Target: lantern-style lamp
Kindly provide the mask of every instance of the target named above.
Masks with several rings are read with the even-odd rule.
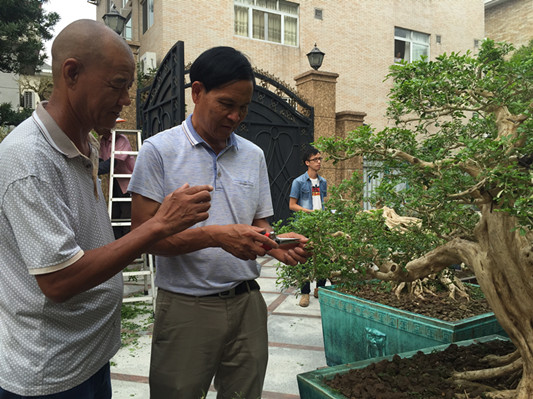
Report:
[[[314,48],[307,54],[308,60],[310,65],[313,69],[318,70],[322,64],[323,59],[325,54],[317,48],[316,44],[315,42]]]
[[[104,23],[110,28],[118,34],[121,35],[124,30],[126,22],[126,17],[122,16],[117,10],[113,4],[111,11],[103,16]]]

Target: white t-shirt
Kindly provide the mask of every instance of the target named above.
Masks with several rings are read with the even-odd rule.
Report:
[[[311,181],[312,188],[312,192],[313,210],[320,210],[322,209],[322,205],[320,191],[319,179],[317,178],[315,179],[310,179]]]

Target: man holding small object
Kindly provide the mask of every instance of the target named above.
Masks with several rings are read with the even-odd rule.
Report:
[[[0,143],[0,327],[0,399],[38,398],[43,399],[110,399],[112,395],[109,361],[120,348],[121,308],[123,296],[123,278],[120,272],[158,240],[183,230],[208,217],[211,186],[192,187],[185,185],[166,196],[157,212],[140,228],[115,241],[104,197],[98,179],[98,143],[90,131],[98,126],[111,130],[124,106],[130,105],[129,90],[135,77],[135,60],[129,47],[121,37],[102,23],[91,20],[79,20],[70,24],[59,33],[52,46],[53,91],[48,102],[41,102],[35,111]]]
[[[185,181],[195,184],[201,182],[213,185],[211,213],[207,220],[156,244],[150,249],[156,256],[158,294],[153,336],[150,372],[150,393],[152,399],[199,398],[206,395],[213,377],[218,399],[247,398],[261,398],[268,357],[267,308],[255,279],[260,276],[260,268],[255,259],[268,253],[282,262],[293,265],[307,261],[308,254],[304,248],[306,238],[292,232],[284,236],[298,237],[299,242],[281,246],[267,236],[273,231],[266,219],[273,214],[266,162],[261,148],[233,133],[247,114],[256,81],[250,62],[242,53],[230,47],[216,47],[203,52],[191,66],[190,73],[192,98],[195,105],[194,112],[180,125],[151,137],[143,143],[129,187],[132,194],[132,229],[139,227],[157,211],[164,196]]]

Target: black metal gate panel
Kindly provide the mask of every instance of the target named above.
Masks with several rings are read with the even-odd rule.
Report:
[[[268,74],[255,70],[256,85],[247,116],[235,133],[258,145],[264,152],[267,165],[274,211],[271,222],[287,218],[291,213],[289,209],[289,195],[292,182],[294,178],[305,172],[305,168],[300,159],[305,146],[313,141],[314,109],[294,93],[289,87]],[[185,118],[185,89],[190,88],[190,82],[185,82],[189,72],[184,66],[184,42],[178,41],[164,58],[154,78],[152,85],[137,92],[137,123],[142,132],[143,140],[159,132],[180,124]]]
[[[289,197],[291,185],[294,178],[305,172],[306,169],[301,160],[302,150],[313,141],[313,123],[314,109],[308,105],[286,86],[262,72],[255,71],[257,84],[249,108],[248,115],[238,128],[236,133],[258,145],[264,152],[268,169],[274,212],[273,221],[286,218],[290,215],[289,204]]]
[[[143,140],[157,133],[170,128],[182,122],[185,118],[184,53],[184,42],[178,41],[169,51],[163,60],[155,75],[151,85],[138,91],[137,96],[137,127],[142,130],[142,138]]]

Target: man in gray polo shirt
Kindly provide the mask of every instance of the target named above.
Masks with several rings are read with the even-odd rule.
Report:
[[[193,114],[180,125],[156,135],[144,142],[128,189],[133,192],[132,215],[132,229],[141,225],[157,211],[165,195],[187,181],[197,184],[210,184],[214,187],[209,219],[158,243],[150,250],[156,254],[158,294],[151,355],[150,382],[151,399],[199,398],[206,394],[213,377],[219,399],[245,398],[256,399],[261,397],[268,356],[267,309],[255,279],[260,275],[260,268],[255,259],[268,251],[263,246],[264,233],[272,230],[267,220],[273,213],[266,162],[261,148],[232,132],[244,120],[253,93],[255,78],[250,62],[242,53],[230,47],[215,47],[204,52],[195,60],[190,69],[191,93],[195,106]],[[300,244],[272,249],[268,253],[284,263],[295,265],[306,261],[308,254],[303,248],[306,238],[293,232],[288,234],[302,239]]]
[[[211,186],[183,186],[166,197],[157,213],[140,228],[115,241],[103,195],[97,178],[98,156],[96,141],[89,131],[96,127],[112,128],[123,107],[130,104],[128,91],[134,79],[135,63],[130,49],[121,37],[101,23],[90,20],[80,20],[69,25],[56,37],[52,48],[53,92],[48,103],[40,104],[32,116],[18,126],[0,145],[0,398],[7,399],[35,396],[52,399],[111,399],[109,360],[120,347],[120,307],[122,299],[122,279],[120,271],[158,240],[181,231],[208,218]]]

